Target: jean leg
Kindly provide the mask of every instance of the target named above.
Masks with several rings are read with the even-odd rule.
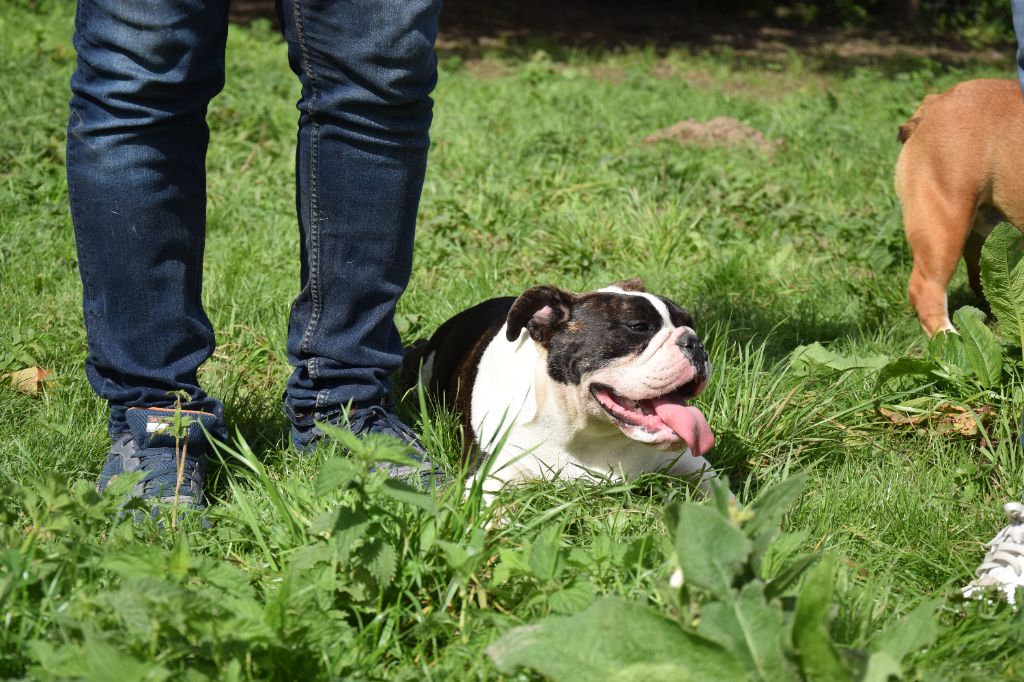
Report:
[[[186,408],[223,414],[222,403],[206,395],[198,384],[197,369],[214,351],[214,332],[201,304],[202,265],[205,233],[205,157],[209,134],[205,119],[207,105],[223,85],[228,0],[78,0],[74,43],[79,57],[72,80],[67,149],[67,170],[70,201],[83,288],[83,306],[89,349],[85,370],[93,389],[111,405],[109,429],[113,435],[127,430],[123,413],[129,408],[173,405],[172,391],[187,391]]]
[[[401,364],[402,346],[393,320],[396,304],[410,276],[416,215],[425,171],[437,62],[434,50],[441,0],[282,0],[280,12],[291,64],[302,83],[296,164],[298,213],[302,247],[301,290],[291,309],[288,338],[289,359],[295,368],[285,392],[285,409],[294,423],[305,427],[349,401],[360,403],[386,400],[390,390],[389,377]]]

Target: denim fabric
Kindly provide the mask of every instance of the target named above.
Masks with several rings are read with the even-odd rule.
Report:
[[[73,76],[67,151],[69,194],[83,288],[83,309],[89,344],[86,372],[92,386],[111,406],[109,429],[112,435],[127,431],[124,413],[128,407],[170,406],[175,399],[167,392],[184,389],[191,397],[184,408],[222,414],[221,403],[207,396],[198,385],[196,370],[214,351],[214,334],[200,301],[205,223],[205,155],[209,133],[205,121],[207,103],[222,88],[228,0],[177,0],[171,3],[158,0],[81,0],[78,4],[75,39],[79,65]]]
[[[1018,46],[1016,56],[1018,79],[1024,91],[1024,0],[1011,0],[1012,14],[1013,23],[1017,39]]]
[[[292,305],[288,333],[288,356],[294,369],[284,396],[285,409],[294,425],[309,426],[323,415],[336,413],[341,405],[385,400],[390,390],[389,377],[401,363],[402,347],[393,319],[396,302],[406,286],[411,269],[415,220],[425,169],[437,63],[434,51],[440,5],[438,0],[359,0],[342,3],[329,0],[283,0],[279,7],[291,66],[302,82],[297,157],[297,201],[302,249],[301,293]]]
[[[223,415],[223,406],[199,387],[196,369],[214,352],[215,336],[201,303],[203,245],[205,236],[205,157],[209,136],[205,118],[208,103],[223,87],[228,0],[78,0],[75,40],[79,63],[72,78],[67,160],[69,194],[83,287],[83,307],[89,345],[86,372],[93,389],[110,404],[110,434],[124,433],[126,408],[172,405],[171,390],[188,392],[183,408]],[[433,52],[440,0],[282,0],[279,9],[291,66],[302,82],[296,159],[297,207],[301,237],[301,288],[289,318],[288,352],[295,369],[285,393],[286,411],[297,425],[309,425],[318,411],[335,412],[344,402],[386,402],[389,376],[400,364],[401,346],[393,321],[395,305],[409,278],[416,214],[425,166],[437,63]]]

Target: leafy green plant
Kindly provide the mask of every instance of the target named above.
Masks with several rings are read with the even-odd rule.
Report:
[[[781,534],[779,527],[783,514],[800,493],[805,478],[795,477],[764,490],[747,508],[739,508],[723,483],[715,488],[713,503],[677,502],[666,509],[665,520],[673,550],[667,569],[675,567],[669,580],[668,603],[660,607],[603,596],[586,609],[571,616],[554,616],[509,631],[489,647],[488,653],[502,671],[510,673],[523,666],[557,681],[660,679],[667,680],[883,680],[904,674],[904,659],[934,641],[938,631],[934,615],[938,603],[925,603],[893,627],[874,636],[865,651],[838,646],[831,633],[837,565],[828,555],[813,568],[815,556],[784,550],[769,563],[768,558],[782,547],[791,547],[792,534]],[[794,597],[786,596],[799,584]]]
[[[327,672],[341,677],[385,652],[357,642],[404,637],[416,627],[423,594],[444,591],[449,576],[442,556],[450,548],[466,547],[465,537],[482,535],[450,503],[460,497],[455,489],[443,500],[370,469],[378,461],[408,462],[404,447],[385,438],[360,440],[345,430],[325,427],[349,456],[326,458],[311,485],[275,481],[243,441],[221,449],[229,458],[228,485],[235,502],[229,510],[212,510],[212,536],[201,531],[198,516],[184,516],[177,526],[161,522],[166,515],[124,514],[123,501],[135,482],[130,475],[119,477],[102,496],[85,481],[71,490],[58,480],[0,490],[0,607],[7,616],[0,647],[0,674],[48,679],[83,678],[100,679],[119,669],[137,677],[169,678],[187,667],[192,679],[311,675]],[[252,500],[264,496],[272,500],[276,519],[258,510]],[[127,509],[143,511],[145,504],[134,500]],[[216,550],[221,541],[234,548],[225,554]]]
[[[984,293],[1005,339],[1019,348],[1024,348],[1024,266],[1020,265],[1022,253],[1021,247],[1024,239],[1019,230],[1008,223],[1002,222],[985,239],[981,255],[981,280]]]
[[[841,372],[858,369],[877,369],[886,365],[889,361],[888,355],[869,355],[847,356],[828,349],[818,342],[806,345],[800,345],[790,353],[790,367],[793,372],[800,375],[810,373],[816,368],[825,368]]]
[[[959,332],[939,332],[929,342],[926,357],[906,356],[895,359],[880,367],[877,377],[878,387],[883,387],[893,380],[906,377],[916,377],[932,383],[947,394],[964,398],[978,395],[982,392],[999,387],[1004,381],[1004,365],[1010,365],[1012,361],[991,330],[986,326],[984,313],[978,309],[965,305],[953,314],[953,321]]]

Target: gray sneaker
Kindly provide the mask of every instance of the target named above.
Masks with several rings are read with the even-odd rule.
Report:
[[[107,459],[97,483],[97,489],[102,493],[114,478],[122,473],[140,471],[144,474],[133,490],[132,496],[168,504],[177,499],[179,504],[194,508],[204,508],[207,504],[202,488],[207,466],[208,443],[203,427],[210,431],[218,422],[216,415],[207,412],[181,411],[181,415],[190,419],[182,437],[176,440],[171,430],[176,410],[163,408],[129,408],[126,413],[129,432],[116,437],[108,453]]]
[[[387,462],[381,462],[373,468],[385,471],[390,477],[418,483],[424,487],[435,487],[444,481],[444,473],[431,462],[425,448],[416,433],[401,421],[393,411],[381,405],[372,405],[367,407],[340,412],[324,421],[346,427],[359,438],[369,434],[379,434],[389,436],[402,442],[412,450],[411,457],[417,461],[416,465],[405,465]],[[292,445],[300,452],[306,453],[312,452],[326,435],[316,424],[310,427],[300,428],[293,425],[291,432]]]

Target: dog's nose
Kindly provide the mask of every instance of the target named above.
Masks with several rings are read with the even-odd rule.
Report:
[[[695,332],[685,332],[678,337],[677,341],[677,345],[687,357],[694,366],[700,368],[706,364],[708,357],[701,341]]]

